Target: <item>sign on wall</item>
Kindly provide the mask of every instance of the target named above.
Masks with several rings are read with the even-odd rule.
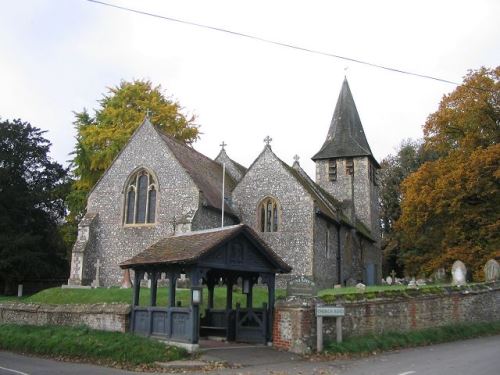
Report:
[[[287,297],[293,296],[308,297],[312,297],[316,295],[316,286],[314,282],[309,278],[305,276],[299,276],[292,279],[287,282],[286,293]]]

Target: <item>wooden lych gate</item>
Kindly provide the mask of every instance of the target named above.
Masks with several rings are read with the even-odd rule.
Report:
[[[287,273],[292,269],[265,244],[253,230],[245,225],[240,225],[176,235],[161,240],[134,257],[122,263],[120,267],[134,269],[134,293],[131,317],[131,330],[135,333],[159,337],[169,341],[193,344],[197,344],[200,337],[218,336],[230,341],[257,343],[266,343],[272,340],[272,326],[274,307],[276,273]],[[189,306],[175,306],[176,283],[182,273],[189,278],[191,285],[191,298]],[[166,274],[169,290],[167,306],[157,306],[157,284],[162,272]],[[140,283],[147,272],[151,283],[149,306],[139,306]],[[254,286],[259,282],[267,287],[268,301],[261,306],[254,306],[253,299]],[[214,290],[217,285],[226,285],[226,303],[224,308],[215,308],[214,299]],[[233,303],[233,289],[236,284],[246,296],[245,308]],[[208,294],[205,310],[200,315],[202,286],[206,286]]]

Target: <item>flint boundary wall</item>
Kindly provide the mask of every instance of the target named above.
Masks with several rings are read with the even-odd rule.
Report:
[[[0,304],[0,324],[15,324],[40,326],[47,325],[70,326],[86,326],[92,329],[107,331],[126,332],[129,328],[129,321],[130,305],[126,304],[74,304],[60,305],[38,304],[10,303]]]
[[[500,282],[488,284],[488,289],[474,291],[467,289],[456,291],[444,292],[440,294],[421,294],[413,296],[369,299],[361,301],[344,301],[332,304],[345,306],[345,315],[342,320],[343,337],[359,336],[389,332],[403,332],[459,323],[500,321]],[[303,300],[299,299],[279,301],[276,305],[273,330],[275,347],[297,353],[307,353],[315,350],[316,338],[316,327],[315,306],[324,302],[318,299]],[[335,340],[335,318],[323,318],[323,332],[325,340]]]

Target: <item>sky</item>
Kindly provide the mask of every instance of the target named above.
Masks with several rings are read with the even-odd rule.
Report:
[[[108,88],[119,84],[121,80],[146,79],[163,88],[166,95],[180,102],[186,114],[196,114],[202,137],[193,146],[212,159],[219,153],[221,141],[226,141],[228,156],[248,167],[262,150],[265,136],[271,136],[273,151],[288,164],[292,164],[294,155],[299,155],[301,166],[314,177],[314,164],[310,159],[321,147],[325,139],[344,76],[348,79],[367,138],[376,159],[380,161],[395,150],[403,140],[422,137],[422,127],[428,115],[437,110],[441,98],[456,88],[451,84],[395,73],[342,60],[265,43],[255,40],[115,9],[83,0],[0,0],[0,116],[3,120],[19,118],[47,131],[45,136],[52,142],[51,157],[66,165],[75,144],[74,112],[86,108],[92,112]],[[500,2],[496,0],[345,1],[291,0],[275,1],[109,0],[110,3],[164,16],[230,30],[301,47],[349,57],[381,65],[460,82],[469,69],[498,66],[500,62]]]

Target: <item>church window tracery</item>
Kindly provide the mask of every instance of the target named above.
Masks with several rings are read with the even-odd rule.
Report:
[[[133,225],[154,224],[156,217],[157,184],[153,175],[143,168],[133,174],[129,179],[127,184],[124,219],[124,223],[127,225]]]
[[[259,228],[261,232],[277,232],[279,229],[279,221],[280,211],[278,202],[274,199],[270,197],[266,198],[260,203],[258,211],[259,217]]]

